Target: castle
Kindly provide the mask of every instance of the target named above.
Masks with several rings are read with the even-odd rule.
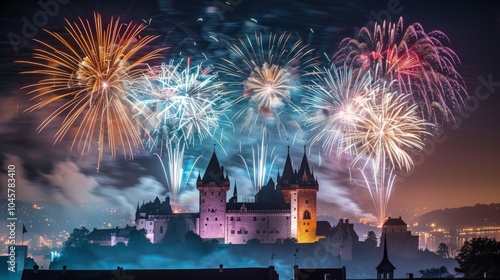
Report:
[[[167,239],[182,237],[187,231],[192,231],[198,234],[201,238],[209,240],[215,239],[222,243],[241,244],[246,243],[250,240],[257,240],[262,243],[279,243],[286,239],[294,239],[299,243],[309,243],[316,242],[319,238],[317,234],[317,201],[318,182],[310,168],[305,148],[299,170],[293,168],[289,148],[282,174],[278,173],[275,183],[271,178],[266,185],[261,187],[253,202],[238,202],[236,182],[233,188],[233,196],[227,201],[227,194],[230,189],[230,183],[228,175],[220,164],[215,149],[202,178],[199,174],[195,185],[199,193],[199,213],[173,213],[168,196],[162,203],[157,197],[153,202],[145,203],[137,207],[135,224],[138,230],[144,229],[147,237],[155,244]]]

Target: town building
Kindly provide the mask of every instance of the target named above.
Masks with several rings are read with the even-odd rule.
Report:
[[[389,243],[388,250],[391,255],[402,256],[408,257],[417,253],[419,248],[418,244],[419,240],[419,235],[413,235],[408,229],[407,225],[400,216],[399,218],[393,218],[389,217],[382,226],[381,245],[379,246],[384,247],[384,243],[387,237]]]

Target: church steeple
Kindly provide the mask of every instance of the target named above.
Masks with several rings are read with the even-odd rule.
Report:
[[[393,264],[389,261],[387,251],[387,234],[384,234],[384,247],[383,258],[379,265],[376,267],[377,273],[377,279],[393,279],[394,277],[394,270],[396,269]]]

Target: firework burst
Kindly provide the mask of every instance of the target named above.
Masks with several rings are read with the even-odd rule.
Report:
[[[432,125],[419,117],[417,104],[408,105],[408,95],[388,91],[389,85],[387,89],[385,86],[378,86],[368,95],[369,99],[361,109],[359,118],[354,126],[346,135],[356,150],[356,156],[351,164],[355,165],[360,160],[365,161],[360,170],[378,213],[379,223],[383,222],[396,175],[398,170],[409,170],[413,165],[412,155],[423,148],[424,144],[422,140],[423,136],[431,134],[428,130]]]
[[[28,93],[37,103],[28,108],[28,112],[39,110],[50,104],[62,102],[40,125],[37,130],[41,131],[58,117],[64,115],[61,125],[55,135],[55,143],[60,142],[72,128],[76,127],[71,147],[72,150],[75,145],[82,149],[82,153],[90,151],[92,141],[97,140],[99,153],[98,168],[102,158],[106,141],[113,158],[116,154],[116,150],[120,148],[125,156],[133,157],[134,149],[141,146],[140,130],[132,115],[132,108],[136,103],[128,93],[133,85],[133,81],[141,76],[146,62],[159,58],[164,48],[157,48],[151,52],[141,53],[147,44],[154,40],[158,36],[139,36],[146,26],[132,23],[127,24],[121,23],[119,19],[111,19],[108,25],[104,27],[100,14],[95,13],[93,25],[87,19],[72,23],[66,20],[69,37],[66,38],[55,32],[47,31],[61,46],[57,47],[52,43],[35,40],[44,47],[34,50],[34,61],[19,61],[37,69],[23,72],[23,73],[46,76],[36,83],[23,87],[30,89]]]
[[[187,182],[197,161],[200,157],[196,158],[189,171],[185,175],[184,164],[185,150],[197,143],[196,138],[201,143],[207,138],[215,140],[220,144],[225,139],[221,131],[221,139],[216,139],[215,133],[225,125],[230,125],[229,119],[224,116],[229,107],[219,89],[219,85],[216,81],[216,75],[212,75],[209,67],[204,68],[201,63],[191,67],[190,58],[185,63],[183,59],[177,63],[171,61],[167,64],[151,67],[142,80],[142,88],[136,92],[137,99],[141,100],[142,107],[150,108],[151,115],[147,116],[148,123],[152,124],[146,133],[146,145],[151,152],[159,148],[159,154],[155,153],[161,161],[168,187],[173,199],[174,208],[178,210],[178,203],[179,195]],[[167,163],[162,162],[165,154]]]
[[[356,38],[346,38],[341,42],[339,51],[335,54],[333,62],[341,65],[345,64],[363,71],[371,71],[375,81],[389,82],[396,80],[391,89],[398,92],[412,94],[408,97],[412,104],[419,104],[421,116],[435,124],[441,123],[443,119],[447,121],[453,118],[453,109],[461,109],[464,105],[464,100],[467,95],[464,83],[460,75],[454,67],[461,62],[455,52],[444,44],[449,41],[447,37],[442,31],[432,31],[427,34],[419,23],[415,23],[404,29],[402,17],[396,24],[383,22],[382,26],[376,22],[372,30],[367,27],[362,28]]]
[[[224,125],[231,125],[226,116],[229,106],[219,88],[220,84],[216,82],[216,75],[212,75],[209,67],[203,68],[201,64],[191,67],[189,58],[184,68],[182,59],[179,63],[171,62],[167,64],[151,67],[149,72],[144,76],[144,89],[140,92],[142,104],[151,109],[152,115],[148,118],[153,125],[148,142],[149,148],[165,144],[165,138],[169,141],[179,141],[191,145],[195,144],[196,137],[201,142],[208,138],[215,139],[215,132]]]
[[[345,137],[348,132],[352,130],[360,118],[361,107],[362,109],[368,100],[367,96],[372,89],[372,80],[370,75],[358,71],[354,71],[349,67],[338,68],[333,65],[329,68],[317,69],[313,72],[315,79],[312,85],[309,86],[302,102],[306,106],[307,122],[306,124],[309,130],[313,135],[311,139],[312,144],[317,143],[321,143],[322,148],[328,154],[330,154],[336,149],[338,157],[345,153],[351,156],[355,154],[354,145],[349,141],[353,138]]]
[[[229,59],[223,58],[224,64],[220,65],[221,72],[237,81],[226,83],[231,87],[237,87],[229,92],[244,92],[236,98],[236,103],[247,101],[243,108],[236,113],[234,119],[244,118],[242,129],[247,128],[250,132],[255,128],[261,128],[269,124],[274,125],[279,133],[287,131],[279,115],[289,109],[293,111],[300,111],[293,101],[292,93],[298,91],[299,87],[298,79],[304,75],[301,71],[315,64],[314,59],[310,57],[312,50],[300,40],[293,40],[290,34],[284,33],[280,35],[272,34],[266,37],[256,33],[253,38],[247,35],[244,39],[239,39],[239,44],[233,44],[228,47],[235,59]]]
[[[403,169],[408,170],[413,166],[412,153],[423,148],[424,144],[421,136],[430,134],[427,129],[433,126],[418,116],[418,107],[416,104],[408,105],[408,95],[391,93],[384,86],[378,87],[369,95],[369,99],[365,106],[361,109],[360,117],[352,129],[348,132],[347,136],[353,144],[356,149],[357,157],[354,161],[353,164],[362,157],[367,156],[373,160],[373,168],[375,173],[384,166],[386,161],[393,167],[399,170]]]

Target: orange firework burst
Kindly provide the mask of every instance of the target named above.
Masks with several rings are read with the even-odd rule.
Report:
[[[141,24],[121,23],[119,18],[110,20],[109,24],[104,28],[100,13],[94,13],[94,26],[87,19],[72,23],[67,20],[66,30],[69,34],[68,39],[54,32],[46,31],[61,44],[59,48],[53,44],[37,40],[44,48],[35,49],[32,61],[19,61],[36,68],[22,73],[45,76],[37,82],[24,87],[30,89],[27,95],[33,95],[30,100],[37,100],[37,103],[29,107],[26,111],[30,112],[41,109],[56,102],[63,102],[36,128],[39,132],[59,116],[64,116],[60,127],[55,134],[55,143],[59,142],[68,134],[69,130],[75,128],[71,148],[78,147],[83,154],[91,149],[91,142],[97,140],[99,153],[97,170],[103,157],[104,142],[107,142],[112,157],[116,157],[116,150],[121,150],[125,156],[133,157],[134,147],[141,146],[140,130],[133,116],[132,109],[136,105],[130,92],[134,80],[141,76],[148,61],[162,57],[160,53],[165,48],[158,48],[142,55],[141,50],[159,36],[138,36],[147,27]]]

